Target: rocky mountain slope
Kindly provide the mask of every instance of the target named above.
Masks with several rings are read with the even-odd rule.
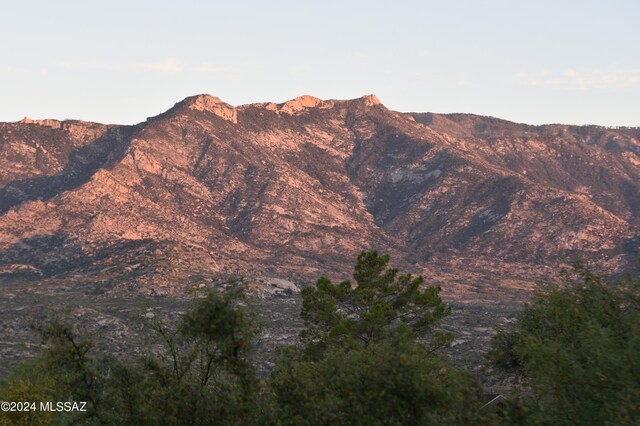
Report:
[[[395,264],[443,283],[445,291],[460,295],[480,290],[493,295],[505,288],[522,288],[575,257],[597,262],[615,270],[631,261],[640,241],[640,129],[558,125],[530,126],[474,115],[405,114],[388,110],[375,96],[343,101],[302,96],[282,104],[266,103],[234,107],[206,94],[184,99],[166,112],[134,126],[111,126],[77,121],[33,120],[0,124],[0,281],[80,280],[102,292],[136,291],[165,294],[183,290],[186,285],[231,275],[311,280],[322,274],[346,278],[356,253],[368,247],[391,253]]]

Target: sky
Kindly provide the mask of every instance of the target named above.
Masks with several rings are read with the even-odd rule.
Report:
[[[640,1],[545,1],[490,0],[410,1],[292,1],[285,0],[257,1],[96,1],[0,1],[0,121],[17,121],[24,117],[91,120],[104,123],[133,124],[159,114],[187,96],[208,92],[233,105],[267,101],[280,102],[305,94],[325,99],[350,99],[373,93],[390,109],[406,112],[467,112],[533,124],[553,123],[640,126]]]

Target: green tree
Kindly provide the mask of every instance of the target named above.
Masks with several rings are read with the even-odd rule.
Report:
[[[0,384],[0,401],[19,402],[36,402],[37,405],[36,410],[19,412],[20,411],[0,411],[0,426],[19,424],[38,425],[49,425],[54,423],[54,413],[45,411],[40,411],[39,401],[52,401],[57,400],[55,380],[47,372],[41,360],[37,359],[25,363],[14,370],[11,375]]]
[[[421,336],[445,316],[450,313],[450,307],[443,302],[439,295],[440,286],[428,286],[422,289],[424,282],[422,276],[414,277],[410,274],[399,275],[398,270],[388,267],[389,255],[379,255],[376,250],[362,252],[357,258],[353,276],[356,285],[347,279],[336,286],[326,277],[320,277],[315,287],[307,287],[302,292],[303,303],[301,315],[306,325],[301,335],[309,356],[320,356],[329,348],[337,346],[346,347],[367,346],[373,342],[386,339],[399,330],[409,331],[416,337]],[[449,343],[451,336],[441,333],[433,341],[435,346]]]
[[[108,362],[102,362],[90,356],[90,352],[93,347],[92,338],[80,335],[73,324],[65,320],[57,313],[52,313],[47,322],[38,325],[34,325],[34,329],[40,334],[45,350],[41,359],[45,370],[56,383],[56,394],[60,397],[58,401],[79,401],[87,403],[86,407],[87,411],[82,416],[93,421],[102,422],[103,407],[102,394],[105,383],[100,377],[108,372]]]
[[[293,351],[283,355],[270,379],[271,389],[276,398],[278,410],[277,423],[295,425],[345,424],[352,425],[375,425],[476,424],[480,419],[477,412],[482,398],[481,388],[474,382],[472,375],[455,368],[442,358],[429,353],[424,346],[414,343],[409,336],[396,335],[390,340],[373,342],[366,346],[346,352],[338,349],[331,350],[320,360],[312,361]]]
[[[305,288],[302,293],[303,301],[301,315],[306,324],[302,334],[304,348],[290,347],[281,351],[269,382],[277,410],[274,416],[278,424],[470,424],[480,420],[477,413],[482,394],[471,375],[453,367],[443,358],[434,354],[434,349],[449,341],[449,335],[432,340],[429,348],[417,342],[417,338],[422,336],[451,310],[439,297],[440,287],[431,286],[422,289],[423,279],[409,274],[399,275],[397,270],[388,268],[389,257],[369,250],[358,255],[353,275],[356,285],[347,280],[335,286],[325,276],[319,279],[316,287]]]
[[[165,424],[169,425],[196,424],[254,424],[260,419],[258,397],[261,388],[250,361],[250,351],[255,330],[251,315],[243,305],[241,289],[221,293],[212,291],[193,303],[177,325],[154,320],[148,324],[155,337],[147,354],[142,359],[118,360],[112,356],[96,354],[91,340],[81,336],[72,324],[55,317],[37,327],[45,345],[42,361],[47,375],[55,385],[53,391],[60,401],[87,401],[87,411],[65,421],[86,424]]]
[[[593,273],[580,264],[575,264],[574,274],[566,274],[561,283],[547,285],[522,312],[515,330],[501,332],[497,335],[489,358],[497,367],[522,374],[534,393],[527,408],[530,423],[563,424],[640,424],[640,279],[628,275],[619,280],[611,281]]]

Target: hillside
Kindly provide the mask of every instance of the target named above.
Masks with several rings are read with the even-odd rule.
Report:
[[[463,297],[484,293],[490,296],[509,288],[528,288],[532,282],[574,258],[582,258],[616,270],[630,261],[640,242],[640,129],[558,125],[532,126],[466,114],[413,114],[390,111],[374,96],[342,101],[303,96],[282,104],[264,103],[234,107],[206,94],[185,99],[164,113],[133,126],[110,126],[79,121],[31,120],[0,124],[0,280],[7,282],[43,282],[73,277],[102,292],[180,293],[188,283],[230,275],[283,278],[306,283],[322,275],[348,277],[355,253],[368,247],[391,253],[395,264],[443,283],[445,292]]]

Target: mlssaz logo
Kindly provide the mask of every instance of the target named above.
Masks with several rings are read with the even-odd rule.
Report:
[[[63,402],[40,402],[40,411],[57,412],[86,412],[86,402],[69,402],[71,401]]]

